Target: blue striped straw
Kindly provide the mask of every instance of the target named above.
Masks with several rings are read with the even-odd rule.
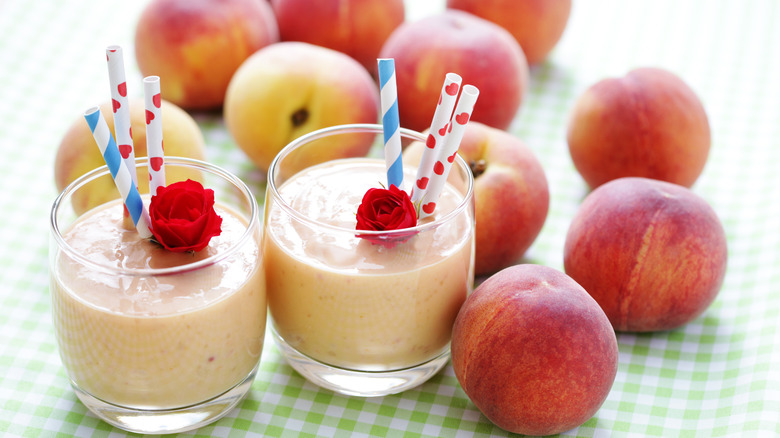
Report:
[[[144,238],[151,237],[148,213],[145,208],[141,197],[133,181],[128,167],[123,163],[122,158],[116,143],[98,106],[85,111],[84,116],[103,157],[108,167],[114,181],[124,200],[125,205],[138,232]]]
[[[388,186],[394,185],[403,191],[403,169],[401,153],[401,146],[400,127],[394,59],[378,59],[378,72],[380,87],[380,94],[384,142],[384,153],[387,170],[387,178]]]

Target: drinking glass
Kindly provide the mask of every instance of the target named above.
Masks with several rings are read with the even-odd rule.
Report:
[[[382,126],[373,124],[335,126],[312,132],[291,142],[275,158],[269,168],[265,202],[263,242],[271,332],[282,354],[294,369],[316,384],[340,393],[359,396],[377,396],[400,392],[424,383],[448,362],[452,325],[460,307],[472,289],[474,276],[474,222],[473,177],[468,165],[459,157],[454,161],[445,190],[450,203],[431,219],[411,228],[387,231],[355,231],[354,216],[366,187],[358,183],[360,172],[366,172],[370,185],[379,188],[386,181],[384,159],[365,157],[333,158],[333,151],[366,150],[356,146],[362,144],[381,145]],[[402,128],[401,137],[404,144],[426,141],[425,135]],[[406,184],[411,187],[415,177],[416,162],[404,163]],[[330,220],[331,212],[347,218],[341,222]]]
[[[217,211],[223,218],[221,236],[213,237],[207,249],[191,253],[174,253],[152,242],[142,240],[140,246],[119,245],[129,240],[141,240],[133,227],[122,227],[122,201],[94,201],[109,193],[118,195],[106,165],[79,177],[57,197],[51,209],[49,263],[53,321],[61,359],[75,393],[88,409],[105,421],[124,430],[142,433],[173,433],[197,428],[224,416],[246,396],[254,378],[262,352],[267,311],[261,249],[261,231],[257,203],[249,188],[237,177],[215,165],[185,158],[166,157],[166,175],[187,175],[215,192]],[[135,247],[149,252],[148,266],[127,266],[123,260]],[[114,220],[108,226],[86,225],[86,220],[101,213]],[[109,237],[97,243],[84,243],[83,237],[103,233]],[[145,175],[146,157],[135,160],[140,180]]]

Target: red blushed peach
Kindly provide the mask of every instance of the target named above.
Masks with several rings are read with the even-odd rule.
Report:
[[[568,125],[567,139],[573,163],[586,182],[593,188],[616,178],[634,176],[658,179],[689,187],[697,180],[707,160],[711,142],[709,122],[702,103],[689,86],[673,73],[657,68],[641,68],[629,72],[625,77],[605,79],[594,84],[579,97],[573,108]]]
[[[452,72],[459,74],[463,80],[463,84],[471,84],[479,89],[479,99],[474,108],[471,119],[499,129],[506,129],[516,117],[527,86],[529,74],[527,61],[519,44],[508,31],[493,23],[466,12],[455,10],[445,12],[402,24],[393,32],[383,46],[379,57],[395,59],[399,113],[401,126],[419,131],[429,128],[446,74]]]
[[[566,273],[583,286],[603,308],[615,329],[619,331],[642,332],[674,329],[689,322],[703,313],[716,297],[725,275],[727,260],[727,243],[724,230],[716,214],[706,201],[685,187],[657,180],[633,177],[614,180],[596,189],[587,196],[572,220],[564,245],[564,265]]]
[[[447,7],[465,11],[500,25],[509,31],[515,38],[522,48],[529,64],[533,65],[542,62],[560,39],[566,27],[570,15],[572,0],[447,0]]]
[[[464,303],[454,323],[451,349],[454,372],[464,391],[480,411],[496,425],[510,432],[534,435],[548,435],[562,432],[581,425],[595,414],[609,394],[617,372],[618,350],[615,334],[605,314],[583,288],[561,271],[538,265],[516,265],[498,272],[483,282]]]
[[[164,98],[188,110],[203,110],[221,108],[231,77],[244,60],[256,51],[280,40],[274,13],[267,1],[249,0],[154,0],[147,5],[138,19],[135,34],[135,52],[138,66],[143,75],[160,75],[161,94]]]
[[[405,20],[404,0],[272,0],[271,4],[276,14],[281,41],[297,41],[311,43],[345,53],[358,61],[373,75],[377,71],[377,58],[382,46],[392,31]]]
[[[518,262],[538,236],[545,222],[549,207],[549,191],[546,176],[541,164],[532,151],[521,139],[506,132],[474,121],[467,125],[458,153],[470,166],[474,176],[475,222],[475,274],[485,276]],[[415,167],[419,164],[425,145],[419,142],[411,145],[404,152],[404,162]]]

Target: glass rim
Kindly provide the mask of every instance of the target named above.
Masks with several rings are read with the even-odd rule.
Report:
[[[259,215],[256,199],[251,190],[242,180],[232,173],[217,165],[196,159],[176,156],[165,156],[166,165],[174,165],[193,168],[204,171],[221,178],[236,187],[249,205],[249,221],[240,238],[226,250],[194,262],[172,267],[162,268],[123,268],[96,262],[89,259],[74,248],[64,239],[58,218],[61,204],[65,197],[92,181],[105,176],[110,177],[110,171],[107,165],[103,165],[80,176],[68,185],[58,194],[53,203],[50,211],[49,230],[60,251],[65,253],[79,263],[95,269],[112,272],[118,275],[139,277],[178,274],[195,270],[218,263],[236,253],[239,249],[254,233],[259,225]],[[136,167],[147,165],[148,157],[136,157],[135,161]]]
[[[301,145],[334,134],[367,133],[381,134],[384,128],[379,124],[342,124],[319,129],[303,135],[288,143],[274,158],[269,167],[267,175],[267,190],[285,212],[298,220],[324,228],[340,232],[359,233],[361,237],[384,236],[389,239],[401,237],[435,228],[454,219],[466,209],[473,199],[474,179],[469,166],[461,156],[457,153],[455,160],[467,175],[466,180],[466,189],[456,207],[446,214],[432,221],[406,228],[380,231],[372,230],[360,230],[328,224],[309,217],[295,210],[280,193],[274,178],[279,166],[280,161]],[[400,136],[424,143],[426,142],[426,136],[419,132],[406,128],[400,127]],[[268,195],[264,201],[268,203]]]

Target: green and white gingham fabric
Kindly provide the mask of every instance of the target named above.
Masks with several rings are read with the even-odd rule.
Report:
[[[705,314],[680,329],[656,334],[619,334],[619,366],[616,381],[605,403],[592,419],[563,435],[585,437],[780,436],[780,121],[780,3],[775,1],[677,0],[575,0],[565,36],[545,63],[533,69],[524,104],[509,131],[525,140],[541,160],[550,183],[551,204],[546,226],[524,260],[562,269],[562,249],[569,222],[588,190],[569,159],[565,136],[568,113],[576,97],[600,78],[620,75],[638,66],[659,66],[675,72],[701,97],[711,122],[713,143],[708,163],[693,190],[710,202],[725,226],[730,250],[727,275],[719,296]],[[109,98],[104,46],[120,43],[125,49],[130,93],[141,96],[141,77],[132,55],[134,24],[144,2],[45,1],[0,0],[0,436],[127,436],[91,415],[73,394],[61,365],[51,325],[47,272],[48,213],[55,194],[52,159],[66,128],[88,107]],[[186,436],[509,436],[482,416],[459,386],[450,366],[422,386],[397,395],[366,399],[338,395],[308,383],[283,361],[269,337],[257,377],[247,400],[225,418]],[[264,176],[249,163],[227,132],[218,114],[196,116],[206,136],[209,159],[239,174],[262,196]],[[409,19],[442,11],[444,0],[408,1]]]

